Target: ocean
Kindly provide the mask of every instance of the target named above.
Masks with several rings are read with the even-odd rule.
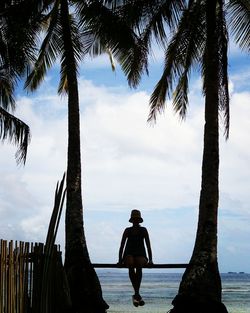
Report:
[[[103,296],[110,307],[108,311],[110,313],[130,313],[134,312],[143,313],[167,313],[172,307],[171,302],[177,293],[182,274],[180,273],[172,273],[160,272],[160,270],[153,272],[144,269],[142,284],[141,285],[141,294],[145,302],[145,306],[137,308],[133,306],[132,301],[133,290],[129,280],[127,271],[125,269],[113,270],[99,270],[98,268],[97,273],[102,286]],[[221,274],[222,284],[222,292],[223,302],[226,306],[229,313],[250,313],[250,274],[242,273],[230,273],[226,274]]]

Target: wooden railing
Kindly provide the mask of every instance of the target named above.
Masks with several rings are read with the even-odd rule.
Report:
[[[54,246],[55,252],[48,258],[45,254],[45,245],[41,243],[34,243],[0,240],[0,313],[63,313],[67,311],[68,300],[65,292],[67,289],[67,283],[65,280],[65,274],[63,268],[59,246]],[[153,264],[149,266],[145,266],[145,268],[163,269],[164,268],[186,268],[189,264]],[[115,263],[93,263],[94,268],[125,268]],[[50,260],[50,267],[45,280],[44,264],[48,261],[45,260]]]
[[[189,265],[188,264],[180,263],[177,264],[153,264],[144,266],[144,268],[151,269],[151,268],[162,269],[166,268],[164,269],[170,268],[168,269],[177,268],[185,268]],[[93,266],[96,268],[127,268],[124,266],[122,266],[116,263],[93,263]]]

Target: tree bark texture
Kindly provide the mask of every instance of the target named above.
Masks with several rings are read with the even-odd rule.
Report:
[[[66,240],[65,263],[65,267],[69,285],[72,304],[72,313],[100,313],[105,312],[108,306],[102,297],[102,292],[99,280],[90,260],[86,243],[83,224],[83,211],[81,185],[81,164],[80,141],[80,123],[79,104],[78,87],[76,62],[72,45],[72,41],[69,16],[68,0],[61,0],[61,14],[63,33],[63,37],[65,53],[67,77],[68,89],[68,153],[67,176],[67,191],[66,214]]]
[[[205,116],[203,157],[202,166],[202,177],[200,197],[198,225],[195,244],[192,256],[189,264],[183,276],[177,296],[173,301],[174,307],[170,313],[192,312],[207,313],[222,313],[227,312],[226,308],[221,302],[221,282],[217,260],[217,225],[219,190],[219,137],[218,114],[219,103],[218,56],[218,48],[216,32],[216,8],[217,0],[208,0],[206,7],[206,15],[207,29],[206,48],[203,61],[204,67]]]

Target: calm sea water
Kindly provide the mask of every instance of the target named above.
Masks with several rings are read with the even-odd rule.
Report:
[[[110,271],[106,270],[98,270],[97,272],[102,285],[103,295],[105,300],[110,306],[109,313],[130,313],[138,311],[141,313],[165,313],[172,308],[171,302],[177,293],[182,274],[155,272],[144,272],[141,288],[141,294],[146,303],[145,306],[136,308],[132,304],[132,300],[131,299],[133,292],[126,270],[114,270]],[[226,306],[229,313],[250,313],[250,274],[241,273],[231,273],[229,274],[221,274],[223,290],[223,302]]]

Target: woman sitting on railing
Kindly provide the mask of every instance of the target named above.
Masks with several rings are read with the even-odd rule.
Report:
[[[134,306],[141,306],[145,304],[141,297],[139,292],[142,278],[142,267],[152,264],[152,254],[150,241],[147,229],[139,224],[143,222],[140,211],[135,209],[131,211],[131,216],[129,220],[130,223],[133,223],[133,226],[126,228],[123,234],[119,251],[119,260],[118,265],[122,266],[125,265],[129,270],[129,276],[135,293],[132,297],[133,302]],[[147,258],[144,242],[146,243],[148,256]]]

